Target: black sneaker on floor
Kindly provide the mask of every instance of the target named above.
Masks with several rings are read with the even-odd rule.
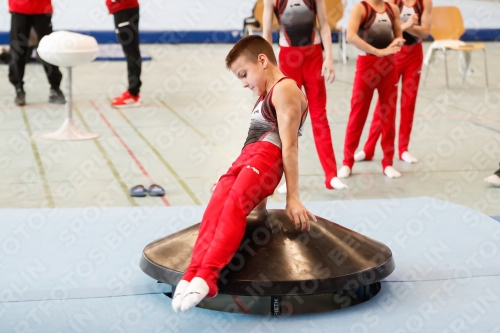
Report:
[[[65,97],[63,93],[60,89],[55,89],[51,88],[50,90],[49,99],[49,103],[56,104],[61,104],[61,105],[66,103]]]
[[[16,88],[16,96],[14,101],[17,106],[23,106],[26,104],[25,97],[25,93],[23,89],[24,88]]]

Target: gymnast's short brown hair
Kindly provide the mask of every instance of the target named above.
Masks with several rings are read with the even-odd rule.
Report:
[[[256,35],[251,35],[243,38],[236,43],[226,57],[226,67],[229,69],[233,62],[242,55],[244,55],[252,62],[256,63],[259,54],[263,54],[266,55],[270,62],[277,65],[276,58],[272,47],[265,39],[260,36]]]

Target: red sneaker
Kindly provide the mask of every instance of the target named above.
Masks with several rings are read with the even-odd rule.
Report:
[[[123,108],[136,107],[140,106],[141,103],[139,94],[136,96],[131,95],[127,89],[121,96],[120,96],[113,99],[112,104],[111,102],[112,107],[119,108]]]

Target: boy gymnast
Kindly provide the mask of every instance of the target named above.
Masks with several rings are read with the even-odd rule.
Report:
[[[236,43],[226,58],[226,65],[241,82],[244,88],[249,88],[259,97],[252,111],[248,135],[240,155],[225,174],[219,180],[203,216],[199,232],[188,268],[177,286],[172,301],[172,306],[175,312],[187,310],[196,305],[206,297],[215,297],[218,291],[217,282],[221,271],[230,261],[240,245],[246,226],[246,217],[257,206],[265,210],[266,198],[273,193],[280,181],[284,170],[287,185],[286,212],[298,230],[305,231],[310,229],[309,218],[316,221],[314,215],[305,208],[300,199],[298,191],[298,137],[308,113],[308,104],[304,95],[293,79],[287,77],[280,71],[271,45],[262,37],[253,35],[245,37]]]

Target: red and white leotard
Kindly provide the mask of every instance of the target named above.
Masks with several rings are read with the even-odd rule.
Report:
[[[260,96],[255,105],[251,115],[251,122],[247,138],[244,145],[245,146],[252,143],[260,141],[269,142],[275,145],[281,149],[282,145],[279,134],[276,110],[272,102],[272,96],[274,87],[280,82],[285,79],[291,79],[287,77],[284,77],[279,80],[276,83],[267,94],[265,93]],[[308,113],[308,108],[302,114],[298,134],[300,137],[302,134],[302,128]]]
[[[275,14],[280,24],[279,46],[307,46],[321,43],[320,35],[316,25],[316,5],[314,0],[276,0],[275,7]]]
[[[384,1],[385,8],[383,12],[378,12],[366,1],[361,2],[365,10],[365,15],[360,25],[358,32],[359,37],[369,44],[378,49],[383,49],[390,45],[390,43],[394,40],[393,27],[395,16],[390,4]],[[360,50],[359,54],[366,55],[366,53]]]

